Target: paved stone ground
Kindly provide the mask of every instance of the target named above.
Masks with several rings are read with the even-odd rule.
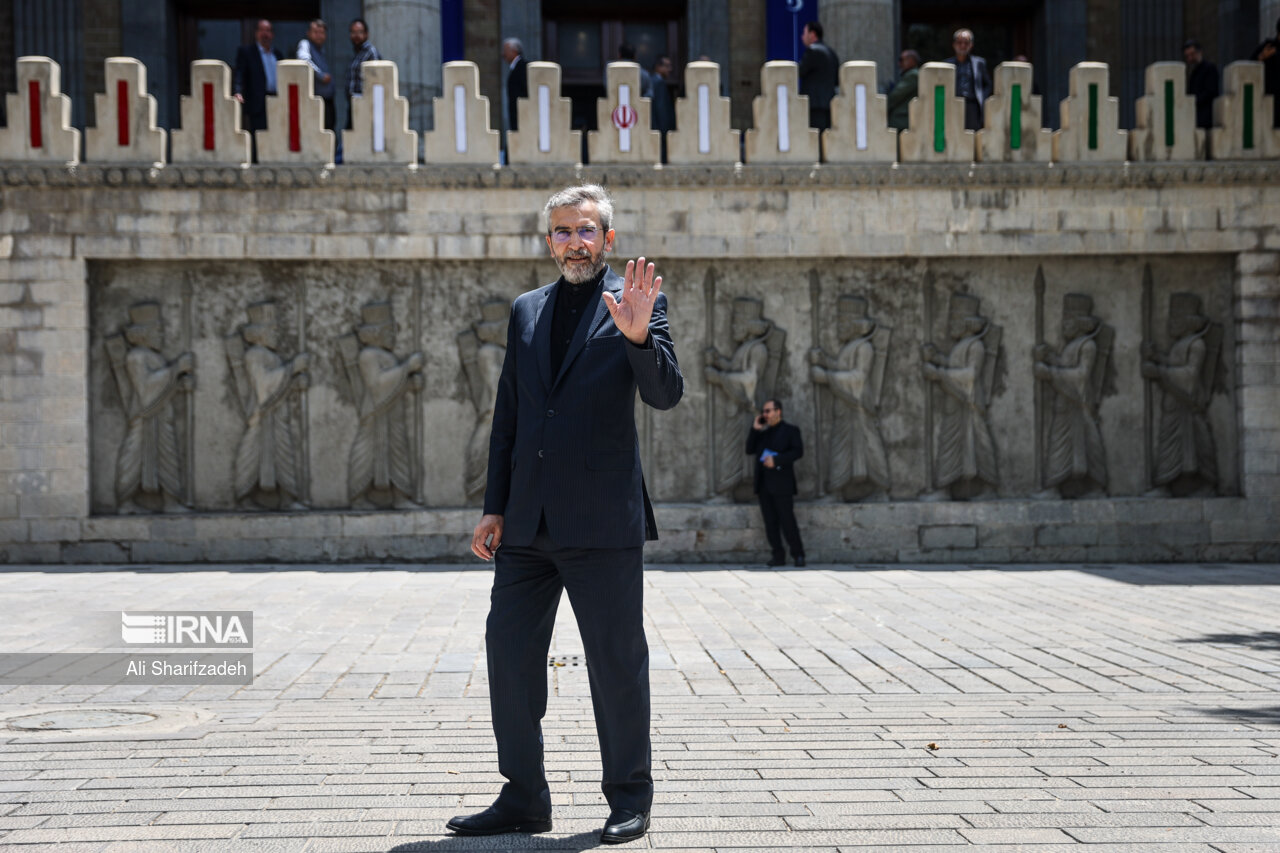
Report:
[[[651,833],[626,849],[702,851],[999,850],[1249,851],[1280,850],[1280,566],[1122,566],[1034,567],[826,567],[777,572],[743,567],[652,567],[647,576],[647,625],[653,660],[656,805]],[[443,833],[444,819],[488,804],[499,782],[489,724],[482,635],[490,574],[482,569],[221,567],[0,571],[0,652],[71,649],[87,621],[123,609],[253,609],[256,682],[250,687],[0,687],[0,714],[65,705],[127,709],[178,708],[209,711],[209,719],[168,734],[120,728],[110,735],[0,733],[0,848],[22,851],[353,851],[580,850],[594,848],[604,813],[585,669],[572,663],[580,647],[567,603],[560,611],[552,652],[569,663],[549,670],[554,688],[545,729],[555,806],[553,834],[463,840]]]

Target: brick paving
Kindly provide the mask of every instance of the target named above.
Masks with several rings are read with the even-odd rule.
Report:
[[[828,567],[775,571],[744,567],[651,567],[647,575],[647,627],[652,653],[656,798],[651,834],[626,848],[677,851],[1021,850],[1274,851],[1280,845],[1280,566],[1119,566]],[[490,573],[470,567],[219,567],[0,571],[0,652],[69,650],[83,625],[127,608],[254,610],[256,681],[247,687],[0,687],[0,715],[59,707],[199,710],[202,719],[171,732],[121,728],[106,734],[0,732],[0,849],[19,851],[354,851],[581,850],[594,848],[605,813],[586,676],[568,602],[558,615],[545,737],[555,810],[555,832],[534,837],[454,838],[442,830],[448,816],[488,805],[500,782],[489,725],[483,637]]]

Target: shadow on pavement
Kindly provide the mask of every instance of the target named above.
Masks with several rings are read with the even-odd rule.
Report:
[[[850,573],[867,571],[953,574],[966,571],[992,571],[1004,573],[1029,573],[1049,571],[1076,571],[1138,586],[1225,586],[1280,585],[1280,565],[1261,563],[1123,564],[1091,563],[1020,563],[1002,564],[953,562],[932,564],[904,563],[865,564],[861,563],[814,563],[805,568],[784,567],[771,568],[759,563],[651,563],[646,565],[646,571],[693,573],[730,571],[781,575],[820,571]],[[45,574],[83,573],[104,571],[150,573],[196,573],[206,571],[237,573],[275,573],[285,571],[311,571],[329,573],[353,573],[387,571],[434,573],[467,571],[492,572],[492,563],[471,560],[449,563],[284,563],[100,564],[16,565],[0,566],[0,572],[29,572]]]
[[[513,834],[490,836],[449,836],[434,840],[406,843],[390,848],[389,853],[425,853],[453,851],[503,851],[526,850],[553,851],[583,851],[601,847],[599,831],[589,831],[558,839],[548,834],[531,835]]]
[[[1213,634],[1200,637],[1179,639],[1177,643],[1202,643],[1245,646],[1258,651],[1280,651],[1280,632],[1266,631],[1252,634]]]
[[[1201,708],[1196,710],[1201,713],[1211,716],[1226,718],[1243,722],[1280,725],[1280,707],[1263,707],[1261,708]]]

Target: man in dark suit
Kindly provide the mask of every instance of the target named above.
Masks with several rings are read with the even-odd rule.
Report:
[[[783,412],[779,401],[771,399],[766,401],[747,436],[745,452],[755,459],[754,490],[758,497],[772,554],[768,565],[772,567],[785,566],[784,535],[797,568],[805,566],[805,554],[794,512],[794,497],[797,492],[794,464],[805,453],[799,428],[782,420]]]
[[[1220,93],[1220,84],[1218,70],[1214,64],[1205,60],[1201,44],[1198,40],[1192,39],[1184,43],[1184,60],[1187,66],[1187,93],[1195,98],[1196,108],[1196,128],[1213,128],[1213,101]]]
[[[273,29],[270,21],[263,19],[257,23],[254,43],[238,47],[236,55],[233,90],[235,98],[243,105],[243,115],[242,128],[249,131],[265,129],[267,124],[266,96],[276,94],[277,62],[283,59],[283,54],[273,47]]]
[[[561,591],[567,589],[583,641],[603,766],[602,789],[611,809],[600,840],[612,844],[640,838],[647,831],[653,794],[649,731],[648,648],[643,628],[642,545],[657,534],[641,470],[634,417],[635,395],[657,409],[673,408],[683,395],[683,382],[669,332],[660,278],[643,258],[627,264],[623,278],[609,269],[604,256],[614,245],[612,200],[600,186],[588,185],[564,189],[546,203],[547,244],[563,275],[554,283],[519,296],[512,305],[505,358],[494,406],[483,517],[473,533],[472,551],[482,559],[496,558],[486,637],[492,715],[500,771],[507,781],[493,805],[478,814],[452,818],[446,828],[467,836],[550,831],[551,798],[544,770],[540,722],[547,703],[547,654]]]
[[[834,50],[822,42],[823,28],[819,22],[813,21],[806,23],[801,38],[806,48],[799,67],[799,93],[809,97],[810,126],[822,130],[831,128],[830,104],[838,84],[839,62]]]
[[[509,68],[506,84],[508,119],[508,131],[518,130],[518,117],[517,104],[519,98],[528,98],[527,63],[523,54],[523,46],[520,40],[515,38],[509,38],[503,41],[502,55]]]
[[[957,66],[955,95],[965,100],[965,127],[969,130],[980,130],[984,127],[983,105],[992,94],[993,86],[986,62],[983,58],[972,54],[974,39],[972,31],[967,29],[960,29],[953,34],[953,48],[956,54],[945,61]]]

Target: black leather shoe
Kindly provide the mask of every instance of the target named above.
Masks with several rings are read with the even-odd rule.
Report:
[[[477,836],[516,833],[534,834],[548,832],[552,829],[551,817],[539,818],[523,818],[504,814],[490,807],[474,815],[454,817],[446,824],[446,828],[460,835],[468,835]]]
[[[804,556],[799,556],[794,558],[794,563],[795,567],[806,567],[806,561]]]
[[[610,815],[602,831],[600,839],[602,843],[616,844],[628,842],[643,837],[649,827],[650,820],[649,813],[645,812],[638,813],[625,810],[613,810]]]
[[[772,558],[766,563],[767,567],[781,567],[786,565],[785,559],[781,558]]]

